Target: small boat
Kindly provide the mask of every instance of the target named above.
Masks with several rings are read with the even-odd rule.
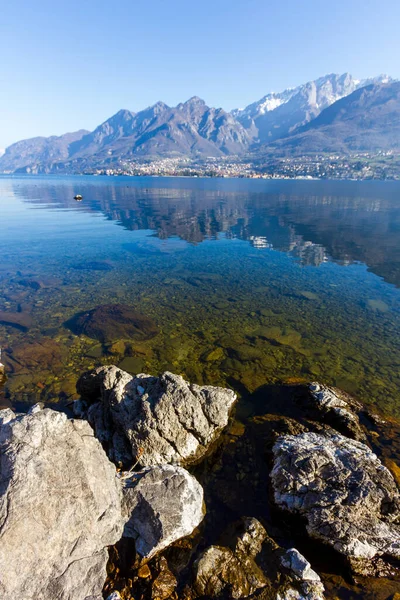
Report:
[[[83,197],[81,194],[77,194],[74,196],[74,200],[78,201],[82,201]]]

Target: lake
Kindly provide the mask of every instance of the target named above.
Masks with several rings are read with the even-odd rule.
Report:
[[[400,184],[388,182],[354,182],[103,177],[14,176],[0,178],[0,343],[8,376],[3,392],[3,402],[67,402],[75,397],[75,381],[83,371],[96,365],[114,363],[133,373],[172,370],[193,382],[233,386],[243,397],[267,383],[319,380],[339,387],[385,413],[400,417]],[[109,304],[124,304],[153,320],[159,333],[149,339],[120,339],[108,344],[70,330],[69,321],[78,313]],[[74,201],[75,194],[82,194],[83,202]]]

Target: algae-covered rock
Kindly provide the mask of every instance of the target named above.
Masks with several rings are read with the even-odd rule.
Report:
[[[97,339],[103,343],[111,342],[123,339],[131,339],[144,340],[152,338],[158,333],[158,329],[154,321],[150,318],[138,312],[131,306],[120,304],[111,304],[109,305],[101,305],[89,311],[79,313],[66,322],[66,326],[77,335],[83,334],[91,338]]]

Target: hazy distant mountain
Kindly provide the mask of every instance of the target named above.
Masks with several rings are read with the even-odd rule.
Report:
[[[349,74],[329,75],[281,93],[271,93],[244,109],[229,113],[220,108],[211,108],[197,96],[172,108],[160,102],[137,113],[122,109],[91,132],[84,131],[46,138],[35,138],[18,142],[7,148],[5,154],[0,157],[0,171],[57,172],[79,172],[86,169],[117,165],[125,160],[167,157],[185,157],[197,159],[254,153],[260,155],[278,151],[284,154],[319,151],[327,147],[345,151],[352,148],[367,147],[376,150],[394,147],[396,143],[396,121],[391,128],[383,113],[396,117],[396,85],[390,77],[384,76],[362,81],[353,79]],[[375,94],[380,108],[380,113],[375,103],[366,101]],[[356,104],[349,105],[345,99],[355,99]],[[389,89],[395,95],[389,99]]]
[[[81,138],[89,132],[83,129],[73,133],[67,133],[61,136],[41,137],[32,138],[15,143],[7,148],[2,156],[0,156],[0,170],[12,172],[27,165],[46,164],[51,165],[52,163],[67,159],[70,155],[69,146]]]
[[[267,153],[284,155],[288,156],[308,154],[319,152],[330,152],[345,153],[357,151],[372,152],[394,150],[400,151],[400,81],[387,84],[379,85],[372,84],[358,89],[348,96],[343,98],[321,112],[319,116],[292,135],[263,148]]]
[[[285,137],[318,116],[323,110],[338,100],[350,94],[359,88],[372,83],[386,83],[393,80],[385,74],[368,80],[355,80],[350,74],[346,73],[342,75],[330,74],[295,88],[290,88],[280,93],[270,93],[257,102],[253,103],[241,110],[236,110],[232,113],[252,135],[257,137],[260,143],[268,143],[280,138]]]

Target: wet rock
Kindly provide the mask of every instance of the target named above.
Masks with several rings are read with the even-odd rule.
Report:
[[[177,580],[173,573],[169,570],[167,561],[164,557],[160,557],[157,565],[157,569],[158,573],[152,584],[151,594],[151,598],[161,600],[165,600],[171,597],[174,592],[175,592],[177,584]]]
[[[130,339],[145,340],[151,338],[158,334],[158,329],[154,321],[150,318],[138,312],[130,306],[121,304],[114,304],[110,305],[101,305],[87,312],[79,313],[64,324],[76,335],[83,334],[91,338],[96,339],[103,343],[111,342],[123,339]]]
[[[84,376],[77,388],[87,390],[91,398],[96,397],[100,385],[101,406],[90,408],[89,415],[96,411],[96,420],[102,423],[100,430],[103,436],[107,429],[107,438],[111,440],[110,455],[114,461],[125,463],[128,457],[119,453],[114,440],[120,442],[122,437],[127,440],[131,449],[131,458],[138,460],[142,466],[166,464],[168,463],[185,464],[193,463],[205,454],[211,443],[215,441],[228,422],[230,412],[236,400],[236,394],[228,389],[190,384],[181,377],[168,372],[163,373],[159,378],[143,374],[133,377],[114,367],[104,367]],[[99,430],[95,422],[91,418],[98,436]]]
[[[35,409],[30,414],[17,416],[11,420],[8,413],[0,426],[0,448],[1,452],[0,475],[0,597],[5,599],[46,600],[53,598],[60,600],[81,600],[87,597],[99,598],[105,580],[108,555],[107,546],[116,543],[122,534],[121,493],[114,466],[108,460],[87,422],[70,420],[62,413],[47,409],[43,410]]]
[[[296,587],[289,587],[283,592],[278,593],[277,600],[324,600],[324,587],[319,576],[311,567],[310,563],[295,548],[291,548],[281,557],[281,564],[288,572],[290,576],[294,581]]]
[[[392,475],[382,464],[375,454],[364,444],[333,433],[320,434],[307,432],[299,435],[281,437],[273,447],[274,465],[271,476],[276,504],[284,510],[301,515],[307,521],[307,530],[310,535],[329,545],[346,557],[354,572],[374,576],[386,575],[389,569],[384,560],[400,561],[400,495]]]
[[[131,537],[135,539],[136,550],[142,557],[149,558],[179,539],[191,534],[204,518],[203,499],[203,489],[196,479],[180,466],[163,465],[146,469],[133,475],[126,483],[123,493],[123,511],[127,521],[123,532],[124,537]]]
[[[362,406],[349,396],[337,389],[328,387],[314,382],[309,385],[310,397],[312,403],[331,426],[337,429],[342,433],[357,440],[362,441],[366,441],[366,436],[361,427],[358,416],[355,411],[361,410]]]
[[[17,328],[23,331],[26,331],[31,328],[33,322],[32,318],[29,314],[22,312],[13,313],[13,312],[0,311],[0,323],[3,324],[12,326]]]
[[[243,518],[238,525],[239,532],[230,547],[218,546],[211,546],[203,552],[195,564],[194,589],[198,595],[214,598],[224,593],[229,593],[229,598],[246,598],[267,585],[267,578],[255,562],[255,558],[260,551],[263,541],[268,536],[262,525],[254,518]]]

